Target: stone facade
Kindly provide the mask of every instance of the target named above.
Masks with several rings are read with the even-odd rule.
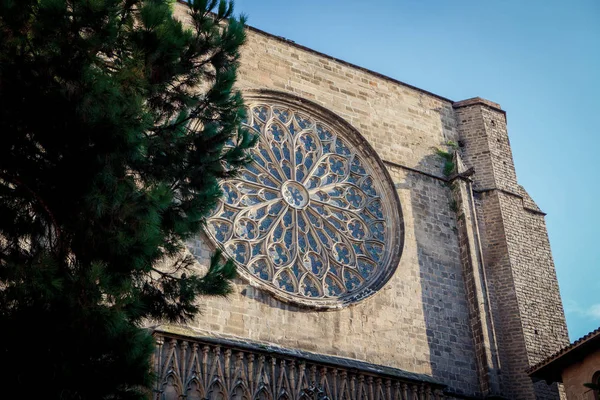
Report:
[[[226,299],[209,298],[204,301],[203,312],[176,340],[189,339],[189,346],[198,338],[213,337],[343,359],[357,360],[432,379],[431,397],[443,388],[447,396],[470,398],[497,396],[514,399],[559,398],[555,387],[532,383],[524,369],[568,343],[566,327],[542,212],[517,182],[506,126],[506,116],[498,105],[479,98],[457,103],[249,27],[247,44],[243,48],[238,87],[249,98],[264,90],[305,103],[307,107],[324,108],[357,131],[382,160],[400,200],[404,239],[399,265],[385,286],[366,300],[325,312],[298,303],[282,301],[242,279],[236,281],[234,293]],[[203,235],[189,245],[201,265],[206,265],[213,246]],[[444,174],[444,160],[435,149],[455,153],[452,172]],[[416,391],[412,398],[429,398],[428,390]],[[385,386],[386,375],[370,377]],[[164,379],[156,389],[164,394],[167,387]],[[184,376],[181,380],[179,395],[185,388]],[[396,398],[403,399],[410,395],[400,392]],[[185,20],[183,6],[176,9]]]

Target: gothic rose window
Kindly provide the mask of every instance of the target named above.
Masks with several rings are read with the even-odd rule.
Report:
[[[236,178],[222,182],[223,198],[207,221],[209,235],[238,265],[240,274],[279,297],[311,304],[329,306],[363,298],[371,294],[389,278],[398,261],[402,229],[399,205],[391,183],[373,150],[353,131],[345,130],[343,123],[331,124],[310,113],[288,104],[262,101],[251,103],[245,125],[261,137],[253,152],[254,162],[242,170]]]

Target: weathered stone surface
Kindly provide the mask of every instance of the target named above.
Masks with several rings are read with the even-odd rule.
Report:
[[[451,392],[477,397],[495,393],[489,388],[500,387],[500,395],[513,399],[558,398],[555,389],[538,383],[534,388],[524,369],[569,342],[542,211],[518,184],[506,129],[506,116],[497,104],[481,99],[471,99],[457,103],[250,28],[243,52],[238,87],[244,91],[267,89],[298,96],[325,108],[351,124],[374,149],[386,165],[400,198],[405,234],[401,260],[394,275],[380,291],[368,299],[342,309],[324,312],[281,301],[238,279],[234,293],[226,299],[210,298],[203,302],[203,312],[190,327],[203,336],[224,336],[332,356],[346,357],[418,374],[425,374],[446,385]],[[452,189],[443,172],[443,159],[436,154],[436,148],[446,150],[449,142],[457,143],[465,168],[474,168],[471,178],[460,178],[462,187]],[[189,245],[201,264],[206,264],[212,250],[207,238],[199,237]],[[471,182],[474,199],[470,200],[467,182]]]

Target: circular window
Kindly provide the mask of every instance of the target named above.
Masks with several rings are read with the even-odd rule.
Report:
[[[242,276],[280,298],[318,307],[333,307],[351,303],[371,295],[387,281],[397,265],[401,250],[403,230],[398,198],[385,168],[375,153],[362,137],[345,123],[317,106],[307,107],[305,101],[263,97],[247,101],[249,108],[245,126],[261,136],[253,152],[254,162],[240,171],[237,177],[221,182],[224,196],[207,221],[209,235],[237,263]]]

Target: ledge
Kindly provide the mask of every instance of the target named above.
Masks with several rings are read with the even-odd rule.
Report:
[[[456,102],[452,105],[454,109],[471,106],[476,105],[483,105],[493,109],[494,110],[506,114],[506,112],[501,108],[500,104],[493,102],[489,100],[478,97],[472,98]]]
[[[357,372],[416,383],[426,383],[443,390],[447,386],[427,374],[414,373],[399,369],[348,358],[314,353],[302,350],[286,348],[267,343],[254,342],[250,340],[226,337],[205,336],[204,332],[199,332],[187,327],[168,325],[160,325],[150,329],[155,333],[162,337],[166,336],[228,348],[231,348],[269,355],[273,355],[285,358],[290,358],[315,364],[325,365],[329,367],[344,369]]]

